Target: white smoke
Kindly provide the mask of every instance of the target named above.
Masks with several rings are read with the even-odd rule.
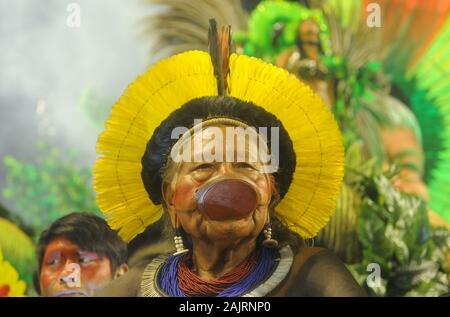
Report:
[[[150,59],[147,53],[150,43],[148,38],[143,38],[140,33],[139,22],[142,17],[149,14],[151,9],[141,1],[107,0],[79,0],[75,1],[53,0],[0,0],[0,159],[5,155],[13,155],[24,160],[33,160],[35,156],[35,144],[38,138],[42,138],[51,144],[64,148],[75,148],[79,154],[80,165],[89,166],[94,162],[97,132],[82,115],[79,108],[80,93],[86,88],[91,88],[99,95],[114,101],[118,98],[129,83],[147,68]],[[69,27],[66,22],[70,13],[66,10],[71,3],[80,6],[80,27]],[[4,182],[4,164],[0,161],[0,190]]]

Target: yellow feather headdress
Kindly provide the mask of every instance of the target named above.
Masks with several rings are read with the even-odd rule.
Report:
[[[159,219],[163,212],[162,206],[154,204],[147,194],[141,176],[142,167],[141,160],[147,144],[157,127],[174,111],[192,99],[218,95],[217,83],[210,55],[201,51],[188,51],[161,61],[131,83],[114,107],[103,132],[97,141],[97,151],[100,156],[94,165],[94,186],[97,202],[113,229],[119,229],[119,234],[125,241],[129,241]],[[331,113],[311,89],[285,70],[248,56],[232,54],[229,61],[228,95],[262,107],[280,120],[291,138],[296,156],[296,167],[289,189],[276,211],[292,230],[305,238],[313,237],[326,224],[334,210],[343,174],[344,155],[341,136],[338,126]]]

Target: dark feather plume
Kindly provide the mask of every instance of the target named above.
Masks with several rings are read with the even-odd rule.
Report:
[[[214,74],[217,80],[218,94],[223,96],[226,95],[227,87],[227,76],[229,72],[229,59],[231,52],[231,26],[223,26],[219,33],[217,29],[217,24],[215,19],[210,19],[210,25],[208,33],[209,48],[209,52],[211,56],[211,60],[214,68]]]

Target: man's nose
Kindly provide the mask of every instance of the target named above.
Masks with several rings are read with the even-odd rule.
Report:
[[[236,174],[236,172],[232,165],[232,163],[226,162],[222,163],[221,163],[217,171],[217,175],[219,176],[232,175]]]
[[[69,275],[64,275],[60,276],[60,283],[62,284],[66,284],[68,285],[72,283],[75,283],[75,278]]]
[[[80,277],[80,269],[78,264],[74,262],[70,261],[66,261],[64,268],[60,275],[59,280],[61,284],[65,284],[69,287],[75,287]]]

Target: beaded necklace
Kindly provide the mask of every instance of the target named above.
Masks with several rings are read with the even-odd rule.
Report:
[[[159,276],[159,284],[162,290],[170,296],[178,297],[203,296],[232,297],[238,297],[250,291],[267,279],[274,269],[279,255],[277,250],[263,247],[260,252],[256,252],[251,255],[233,270],[225,275],[221,277],[208,281],[203,280],[193,273],[188,266],[190,255],[186,255],[170,256],[162,267]]]

